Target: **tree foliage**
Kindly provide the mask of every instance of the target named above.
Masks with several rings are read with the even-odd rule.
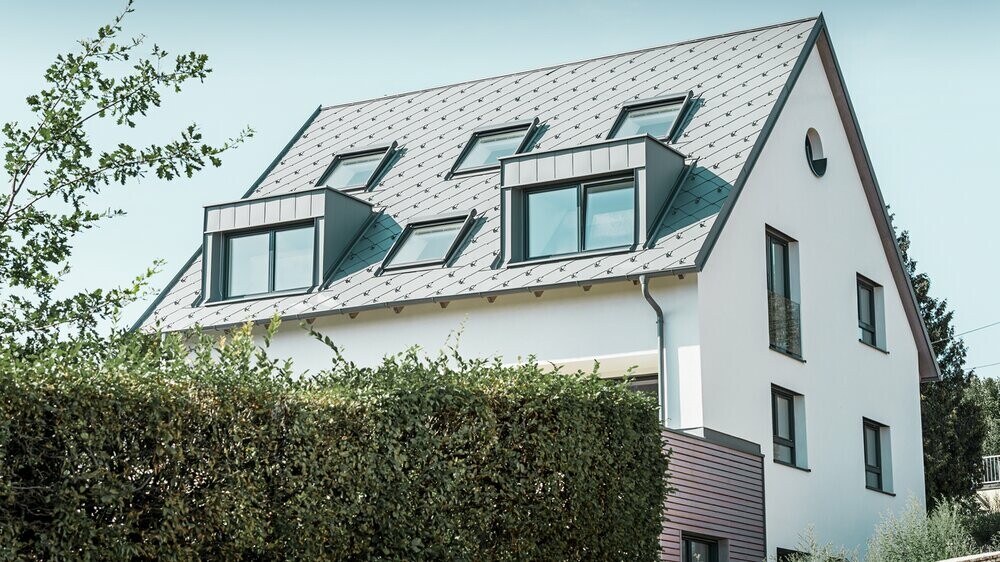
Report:
[[[986,434],[983,446],[984,455],[1000,455],[1000,379],[983,377],[975,377],[968,390],[970,399],[977,404],[981,411],[981,415],[986,425]]]
[[[931,297],[931,282],[927,274],[918,272],[917,263],[910,255],[910,237],[904,230],[897,239],[916,294],[918,305],[931,340],[934,353],[941,372],[941,381],[921,385],[921,405],[926,493],[929,505],[933,506],[946,499],[968,499],[972,497],[981,478],[983,445],[985,426],[981,409],[968,395],[968,390],[975,378],[975,374],[965,369],[966,347],[962,339],[956,338],[953,323],[953,311],[949,309],[947,300]]]
[[[82,353],[75,342],[50,345],[30,359],[0,352],[0,560],[650,560],[657,559],[667,464],[655,401],[622,385],[585,374],[544,373],[536,363],[508,369],[496,362],[466,361],[452,354],[425,360],[412,350],[369,370],[339,360],[328,370],[306,378],[291,377],[292,365],[270,359],[255,345],[248,325],[225,340],[130,334],[113,337],[99,354]]]
[[[123,22],[132,9],[131,2],[111,24],[99,28],[96,37],[79,41],[77,50],[59,55],[43,74],[48,87],[25,98],[32,117],[28,123],[8,122],[2,127],[6,187],[0,190],[0,345],[33,349],[63,334],[92,331],[100,319],[110,317],[138,295],[149,270],[131,285],[110,290],[92,290],[66,296],[57,295],[56,288],[68,270],[72,237],[103,219],[120,214],[121,210],[95,211],[88,206],[88,199],[106,187],[151,175],[166,180],[190,176],[207,166],[220,166],[220,155],[252,134],[248,129],[223,144],[208,144],[194,123],[183,128],[171,139],[141,147],[122,142],[106,147],[95,147],[91,135],[95,127],[131,129],[152,110],[161,106],[165,93],[177,93],[190,81],[203,81],[210,73],[207,56],[193,51],[173,56],[156,45],[145,51],[145,37],[123,38]]]

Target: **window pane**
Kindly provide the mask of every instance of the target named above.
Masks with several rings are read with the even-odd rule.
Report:
[[[792,403],[786,396],[776,395],[774,403],[776,420],[775,435],[787,439],[792,439],[791,417]]]
[[[877,489],[881,489],[880,475],[878,473],[866,471],[866,486]]]
[[[328,187],[336,188],[365,187],[386,153],[383,152],[378,153],[346,158],[338,160],[324,184]]]
[[[393,265],[412,263],[433,260],[443,260],[464,223],[459,221],[450,223],[419,227],[412,229],[389,263]]]
[[[684,539],[685,562],[715,562],[715,551],[716,545],[710,542],[692,539]]]
[[[769,253],[768,259],[769,277],[770,286],[769,290],[783,297],[789,298],[788,281],[786,274],[787,269],[788,251],[787,245],[774,237],[768,236]]]
[[[634,391],[657,395],[658,385],[657,375],[640,375],[629,381],[629,388]]]
[[[528,193],[527,198],[527,253],[529,258],[548,256],[578,251],[578,224],[577,187]]]
[[[878,449],[879,445],[878,440],[878,430],[870,426],[865,426],[864,430],[865,434],[865,459],[866,465],[873,466],[879,466],[878,459]]]
[[[459,170],[497,164],[500,157],[512,155],[520,145],[528,129],[517,129],[517,130],[494,134],[477,136],[472,140],[473,144],[458,167]]]
[[[666,137],[674,121],[677,117],[681,107],[680,103],[663,105],[629,111],[613,137],[617,138],[648,134],[656,138]]]
[[[634,243],[634,232],[635,218],[634,201],[635,193],[632,182],[619,183],[588,188],[586,192],[585,244],[584,248],[588,250],[624,246]]]
[[[859,322],[870,326],[874,326],[873,317],[873,312],[871,308],[872,298],[872,291],[868,286],[858,283],[858,290],[859,314]]]
[[[313,249],[315,228],[309,227],[277,231],[275,235],[275,271],[274,290],[279,291],[313,286],[313,276],[314,254]]]
[[[774,458],[779,461],[789,464],[794,464],[794,460],[792,454],[792,448],[786,445],[775,443],[774,446]]]
[[[227,287],[226,296],[233,297],[262,293],[268,291],[269,245],[269,233],[264,233],[229,238],[227,244]]]

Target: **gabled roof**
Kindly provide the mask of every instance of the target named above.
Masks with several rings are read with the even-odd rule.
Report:
[[[218,327],[268,319],[276,313],[290,319],[415,303],[591,283],[697,270],[720,213],[749,173],[748,161],[759,151],[759,137],[774,118],[776,100],[781,98],[799,60],[815,39],[818,20],[811,18],[773,26],[354,103],[319,108],[244,197],[259,197],[312,189],[337,152],[368,145],[399,142],[401,155],[371,191],[353,194],[384,210],[362,234],[323,288],[310,294],[195,307],[201,288],[201,253],[197,251],[136,325],[178,331],[198,324]],[[500,247],[500,172],[445,178],[473,130],[488,124],[538,118],[541,126],[531,150],[553,150],[605,139],[624,102],[688,90],[694,91],[693,109],[672,146],[695,164],[668,210],[651,246],[628,253],[503,268],[494,266]],[[467,242],[450,268],[379,273],[378,266],[409,219],[475,207],[478,217]]]

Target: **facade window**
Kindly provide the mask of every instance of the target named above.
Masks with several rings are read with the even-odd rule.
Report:
[[[472,219],[472,213],[461,217],[423,222],[407,225],[396,244],[390,251],[386,261],[385,269],[438,264],[446,263],[457,248]]]
[[[672,139],[675,133],[690,97],[690,93],[684,93],[646,100],[641,100],[625,104],[613,126],[609,138],[621,138],[647,134],[655,138],[668,141]]]
[[[658,375],[655,373],[651,374],[637,375],[628,379],[628,385],[631,390],[657,396],[658,384]]]
[[[690,537],[683,537],[682,542],[682,562],[718,562],[719,558],[719,547],[718,542],[706,539]]]
[[[315,269],[315,227],[311,224],[307,226],[231,235],[225,239],[225,298],[235,298],[268,293],[305,289],[314,285]]]
[[[481,130],[474,132],[456,162],[450,175],[497,168],[500,158],[520,153],[524,151],[534,133],[537,124],[537,120],[529,122],[519,122]]]
[[[580,252],[625,247],[635,244],[636,235],[635,192],[634,182],[630,179],[590,183],[528,192],[526,196],[525,245],[525,256],[529,259],[547,257]]]
[[[779,463],[796,466],[795,395],[783,389],[772,387],[772,417],[774,452],[774,460]]]
[[[395,147],[395,143],[390,146],[354,150],[336,155],[333,161],[320,182],[321,186],[347,191],[368,189],[380,174],[390,158]]]
[[[807,555],[802,552],[789,549],[777,548],[776,557],[776,562],[793,562],[801,559],[799,558]]]
[[[770,346],[774,349],[798,358],[802,358],[800,308],[796,298],[797,280],[797,269],[793,264],[792,248],[794,243],[791,239],[768,229],[766,236],[766,254],[769,337]]]
[[[864,456],[866,483],[867,488],[880,491],[885,491],[885,480],[883,468],[882,432],[883,426],[866,418],[863,423]]]
[[[859,338],[862,342],[872,346],[878,347],[881,343],[878,339],[878,315],[876,309],[876,285],[860,277],[857,281],[858,316]]]
[[[816,129],[810,128],[807,132],[805,140],[805,149],[808,165],[815,176],[820,177],[824,175],[827,168],[827,160],[824,156],[822,141]]]

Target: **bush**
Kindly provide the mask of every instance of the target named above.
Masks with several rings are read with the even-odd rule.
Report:
[[[535,365],[513,368],[451,356],[421,360],[415,351],[388,359],[378,369],[362,369],[339,360],[333,369],[302,380],[292,376],[291,366],[268,359],[244,329],[216,345],[203,335],[186,342],[177,336],[121,338],[102,349],[63,345],[32,358],[10,353],[0,359],[0,529],[1,559],[326,560],[656,560],[667,467],[654,403],[647,397],[589,375],[545,374]]]
[[[930,514],[925,515],[923,508],[913,500],[904,513],[899,516],[887,516],[877,527],[869,545],[867,562],[935,562],[954,557],[969,555],[978,552],[967,527],[962,507],[956,503],[944,500]]]

